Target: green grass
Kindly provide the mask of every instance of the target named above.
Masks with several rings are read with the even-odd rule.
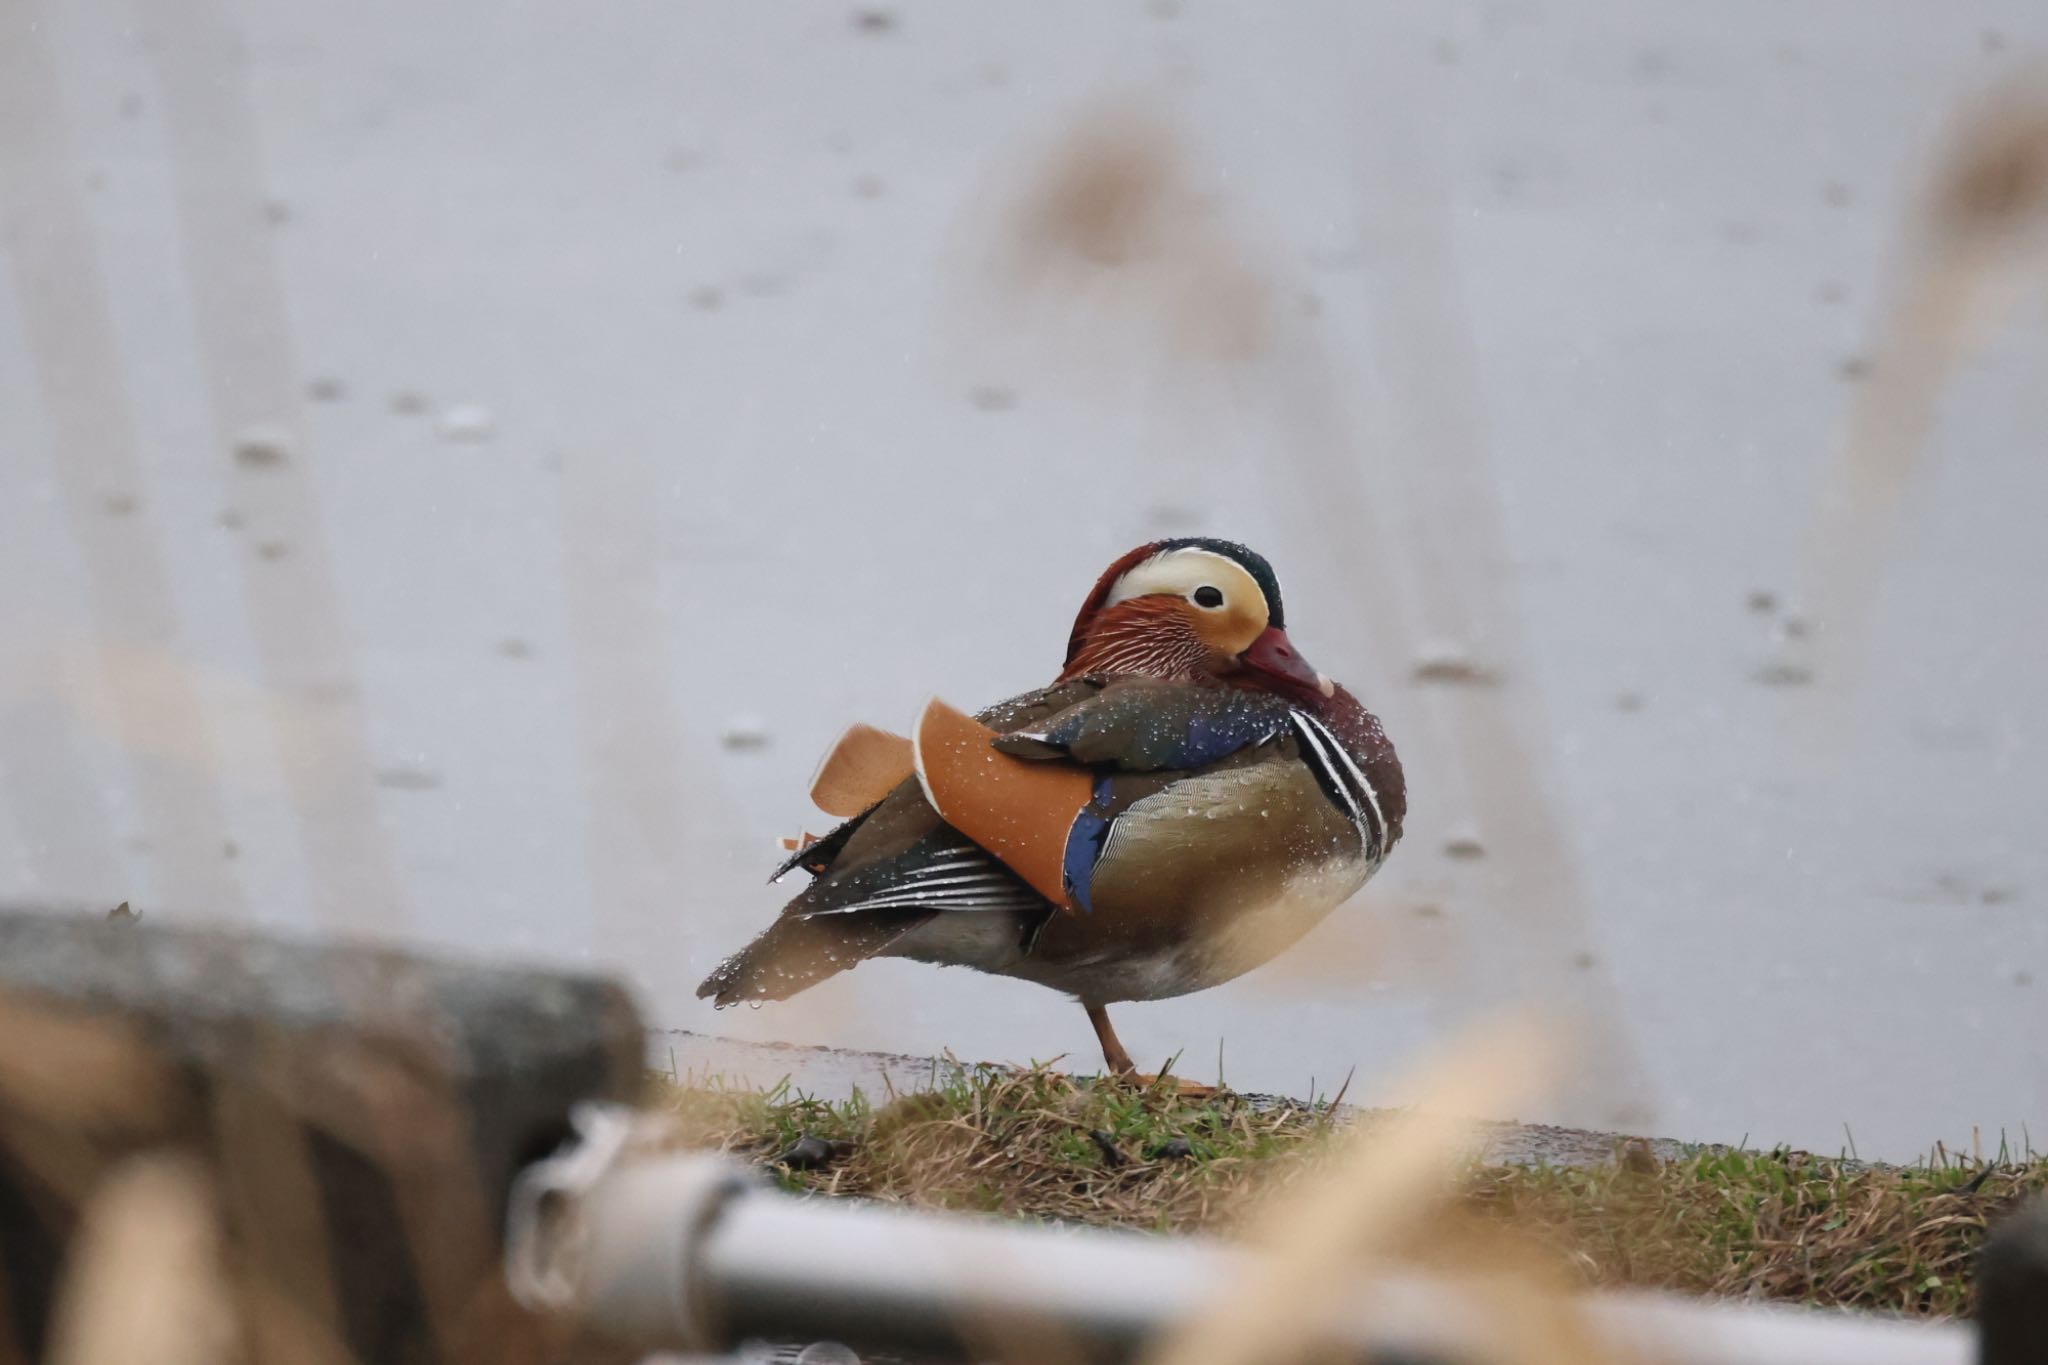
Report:
[[[1614,1164],[1587,1170],[1476,1168],[1462,1201],[1479,1216],[1522,1228],[1598,1284],[1660,1286],[1693,1292],[1944,1316],[1970,1311],[1972,1264],[1986,1226],[2028,1194],[2048,1190],[2048,1159],[1971,1161],[1936,1157],[1912,1167],[1886,1167],[1786,1152],[1700,1151],[1640,1172]]]
[[[655,1078],[649,1104],[677,1117],[686,1143],[730,1149],[761,1162],[786,1189],[1034,1219],[1143,1228],[1161,1232],[1227,1231],[1260,1192],[1313,1171],[1321,1142],[1338,1122],[1373,1122],[1371,1114],[1343,1118],[1327,1103],[1264,1106],[1231,1093],[1189,1099],[1168,1082],[1147,1088],[1079,1083],[1042,1069],[1022,1072],[983,1067],[935,1071],[931,1090],[876,1103],[861,1095],[833,1103],[779,1089],[765,1093]],[[1983,1163],[1939,1153],[1913,1167],[1886,1167],[1783,1151],[1761,1153],[1714,1148],[1660,1163],[1639,1148],[1626,1160],[1587,1169],[1469,1165],[1425,1237],[1396,1250],[1418,1261],[1469,1256],[1475,1246],[1510,1245],[1578,1284],[1652,1286],[1699,1293],[1943,1315],[1968,1312],[1972,1261],[1987,1224],[2030,1192],[2048,1191],[2048,1158],[2003,1151]],[[835,1144],[833,1159],[815,1169],[793,1170],[775,1160],[806,1136]]]

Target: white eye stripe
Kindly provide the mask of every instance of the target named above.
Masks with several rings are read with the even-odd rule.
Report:
[[[1265,595],[1249,572],[1234,559],[1213,551],[1194,547],[1184,547],[1160,553],[1127,571],[1113,587],[1104,603],[1105,607],[1138,597],[1160,594],[1191,598],[1200,588],[1211,587],[1223,595],[1225,602],[1262,603]]]

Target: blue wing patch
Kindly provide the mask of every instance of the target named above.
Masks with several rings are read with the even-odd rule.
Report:
[[[1084,764],[1110,764],[1129,772],[1196,769],[1276,737],[1288,724],[1285,705],[1253,694],[1215,689],[1187,690],[1166,705],[1159,696],[1160,687],[1131,687],[1070,708],[1039,728],[1015,732],[996,741],[998,748],[1030,755],[1056,749]]]
[[[1179,742],[1161,768],[1195,768],[1224,759],[1242,750],[1272,739],[1285,724],[1284,718],[1273,716],[1265,707],[1225,706],[1215,711],[1198,712],[1189,716]]]
[[[1081,810],[1070,828],[1063,856],[1063,882],[1078,907],[1085,913],[1092,913],[1092,874],[1102,854],[1114,818],[1104,813],[1111,790],[1111,778],[1105,775],[1097,778],[1090,804]]]

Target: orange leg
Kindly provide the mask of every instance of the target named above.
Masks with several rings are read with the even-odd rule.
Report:
[[[1144,1087],[1154,1084],[1160,1077],[1138,1073],[1134,1063],[1116,1035],[1104,1006],[1086,1006],[1087,1013],[1102,1047],[1105,1062],[1111,1073],[1119,1079]],[[1201,1098],[1216,1095],[1215,1087],[1174,1077],[1179,1093],[1185,1098]]]
[[[1128,1077],[1135,1075],[1136,1071],[1135,1065],[1117,1037],[1104,1007],[1090,1004],[1086,1009],[1088,1017],[1097,1035],[1102,1048],[1105,1062],[1111,1072],[1119,1076]]]

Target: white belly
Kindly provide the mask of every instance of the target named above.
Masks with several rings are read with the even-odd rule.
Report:
[[[1303,870],[1286,880],[1281,893],[1265,905],[1238,914],[1196,947],[1195,958],[1186,968],[1190,983],[1158,995],[1128,997],[1155,998],[1203,989],[1231,979],[1261,965],[1290,948],[1363,886],[1378,866],[1361,858],[1331,860]]]

